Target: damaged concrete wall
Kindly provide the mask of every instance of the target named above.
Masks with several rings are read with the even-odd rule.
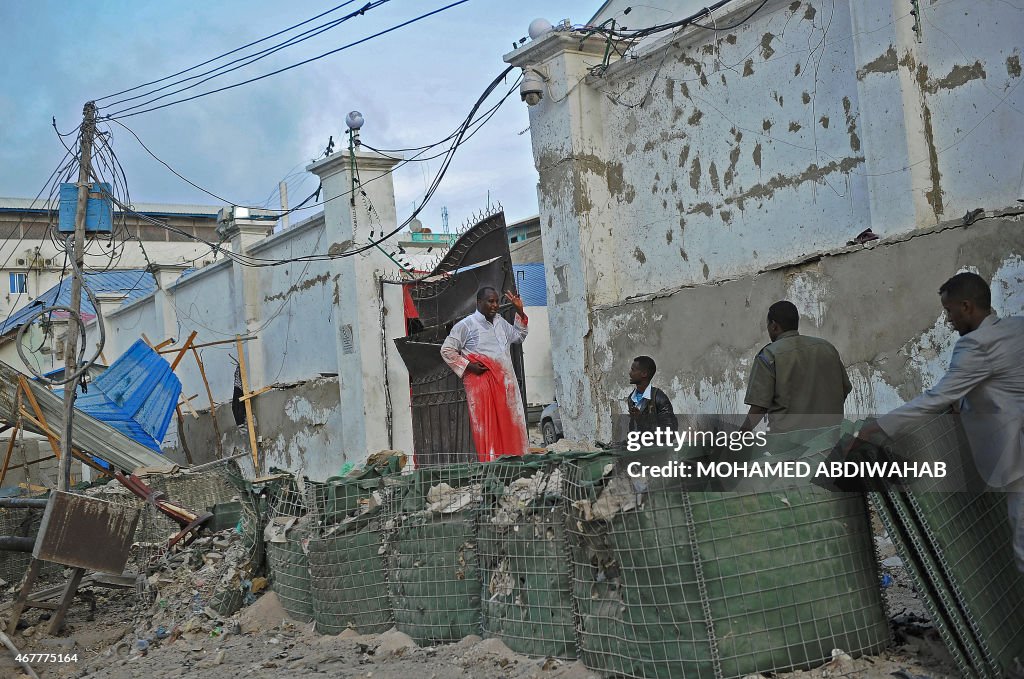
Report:
[[[538,190],[550,301],[552,346],[557,395],[570,429],[584,438],[605,427],[608,371],[637,352],[601,336],[609,312],[620,307],[639,325],[652,321],[631,300],[683,286],[716,286],[812,253],[841,247],[867,227],[883,237],[912,234],[960,216],[973,208],[999,209],[1016,203],[1024,138],[1015,132],[1024,98],[1018,58],[1021,10],[996,0],[968,4],[921,3],[920,33],[905,3],[821,2],[817,0],[771,0],[744,22],[759,2],[735,2],[714,17],[717,26],[738,26],[717,32],[695,27],[648,41],[624,58],[602,66],[607,44],[603,37],[553,32],[504,57],[509,63],[537,71],[544,81],[542,101],[530,108],[532,144],[540,179]],[[706,402],[734,403],[737,389],[725,385],[746,381],[746,370],[714,357],[717,346],[731,346],[738,329],[730,320],[700,321],[700,341],[710,353],[693,357],[723,371],[697,370],[707,383],[682,381],[675,393]],[[690,321],[722,314],[712,293],[687,307]],[[804,277],[791,294],[818,295],[813,279]],[[762,318],[758,311],[748,331],[756,345]],[[663,353],[676,351],[666,331]],[[680,6],[670,21],[690,14]],[[883,403],[872,395],[865,408]]]
[[[261,394],[253,399],[255,416],[258,423],[260,455],[266,460],[265,469],[273,467],[295,471],[301,470],[310,478],[323,480],[338,473],[345,462],[362,462],[364,456],[346,456],[342,442],[340,417],[341,407],[337,378],[332,377],[291,384]],[[201,418],[185,416],[185,440],[196,464],[216,459],[215,432],[206,411],[201,411]],[[235,426],[229,403],[217,409],[222,447],[226,454],[249,451],[248,434]]]
[[[285,383],[308,379],[322,373],[337,374],[337,356],[333,349],[335,332],[331,312],[334,298],[338,293],[336,280],[331,277],[329,262],[308,261],[258,269],[260,300],[259,338],[265,352],[265,384]],[[322,214],[261,241],[250,250],[253,256],[271,259],[288,259],[326,250]]]
[[[986,219],[967,227],[955,225],[912,236],[896,236],[871,246],[857,246],[708,286],[702,284],[594,310],[595,386],[602,409],[597,438],[609,435],[613,413],[619,413],[631,356],[646,352],[660,363],[655,383],[670,396],[678,413],[745,413],[743,399],[753,356],[769,341],[763,324],[768,305],[780,299],[790,299],[801,309],[801,333],[827,338],[838,348],[855,388],[846,402],[847,416],[884,412],[930,388],[945,371],[957,335],[946,323],[936,292],[943,281],[959,270],[974,270],[991,282],[994,308],[1002,315],[1024,315],[1024,217],[1018,216]]]

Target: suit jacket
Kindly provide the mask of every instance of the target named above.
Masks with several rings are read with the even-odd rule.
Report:
[[[980,476],[992,487],[1002,487],[1024,476],[1024,317],[999,318],[993,314],[985,319],[977,329],[960,338],[954,348],[948,371],[934,387],[906,404],[879,418],[878,425],[891,437],[914,430],[932,415],[943,412],[953,404],[960,402],[961,418]]]
[[[652,431],[656,428],[667,428],[675,430],[679,426],[670,399],[661,389],[651,386],[651,399],[642,399],[636,407],[640,412],[639,416],[630,416],[629,431]],[[631,399],[627,397],[627,406],[632,405]]]

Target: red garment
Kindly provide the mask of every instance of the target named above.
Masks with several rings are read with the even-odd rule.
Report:
[[[482,374],[476,375],[468,371],[463,376],[467,397],[474,442],[479,462],[488,462],[502,455],[522,456],[527,450],[526,424],[523,418],[515,374],[509,375],[501,363],[481,354],[466,354],[467,360],[480,362],[489,369]]]

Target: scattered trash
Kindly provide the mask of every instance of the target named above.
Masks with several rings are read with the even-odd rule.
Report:
[[[892,586],[894,582],[893,578],[888,574],[883,574],[881,580],[881,588],[888,588]]]
[[[882,561],[882,566],[888,568],[903,568],[903,562],[901,558],[897,556],[893,556],[888,558],[887,558]]]

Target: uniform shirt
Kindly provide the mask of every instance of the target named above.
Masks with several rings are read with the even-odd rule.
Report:
[[[794,330],[784,332],[759,352],[754,361],[744,401],[747,405],[766,408],[771,431],[775,433],[834,425],[842,420],[844,402],[852,387],[838,352],[832,344],[823,339],[801,335]]]

